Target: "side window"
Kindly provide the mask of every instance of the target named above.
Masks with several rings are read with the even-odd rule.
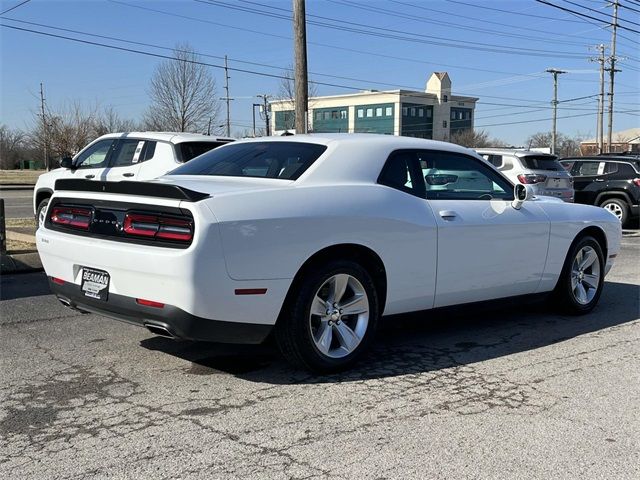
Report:
[[[594,162],[582,162],[579,167],[577,172],[577,176],[594,176],[602,173],[599,167],[602,162],[592,161]]]
[[[391,154],[384,166],[378,178],[378,183],[404,192],[421,198],[425,198],[425,190],[424,179],[419,168],[415,153],[412,151],[396,151]]]
[[[142,153],[140,157],[139,162],[143,162],[153,158],[155,153],[157,142],[153,141],[145,141],[145,145]]]
[[[120,140],[117,145],[113,154],[111,164],[112,168],[131,166],[140,162],[143,154],[143,150],[146,142],[143,140],[128,139],[124,140]]]
[[[511,184],[496,172],[477,159],[453,152],[431,151],[424,151],[419,153],[420,166],[425,179],[427,199],[483,200],[500,199],[509,200],[513,199],[513,188]]]
[[[618,164],[614,162],[608,162],[605,164],[605,168],[604,173],[607,174],[613,174],[618,172]]]
[[[503,164],[503,159],[502,155],[488,154],[482,154],[481,156],[486,159],[486,160],[497,168],[500,168]]]
[[[81,153],[75,160],[76,168],[105,168],[107,165],[109,153],[113,143],[113,139],[100,141],[91,146]]]
[[[561,162],[561,164],[566,171],[570,173],[575,163],[575,161],[564,161],[566,162]]]

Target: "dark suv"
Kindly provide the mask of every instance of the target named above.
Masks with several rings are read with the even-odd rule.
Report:
[[[634,156],[623,156],[601,155],[602,156],[566,158],[559,161],[574,178],[575,202],[600,206],[607,209],[616,215],[621,221],[623,225],[630,223],[631,218],[639,216],[640,191],[640,157]]]

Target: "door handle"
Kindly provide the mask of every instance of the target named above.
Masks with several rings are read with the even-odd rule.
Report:
[[[604,179],[595,179],[595,182],[604,182]]]
[[[134,173],[124,173],[123,176],[126,177],[133,177],[134,175]]]
[[[443,211],[439,211],[439,215],[444,219],[452,219],[456,217],[457,216],[456,212],[448,210],[441,210]]]
[[[86,180],[87,179],[91,179],[95,178],[95,175],[91,174],[87,175],[85,175]]]

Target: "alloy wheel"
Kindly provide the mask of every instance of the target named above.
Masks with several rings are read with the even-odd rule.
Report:
[[[342,358],[353,352],[358,346],[366,334],[369,321],[369,300],[366,292],[360,281],[353,276],[344,273],[334,275],[329,278],[320,286],[313,299],[310,311],[309,322],[313,341],[317,349],[324,355],[331,358]]]
[[[621,207],[616,203],[606,203],[603,207],[612,213],[620,220],[622,220],[623,215],[623,211]]]
[[[595,249],[590,246],[585,246],[578,251],[572,264],[571,271],[571,287],[574,298],[580,305],[586,305],[590,303],[597,293],[600,282],[600,263]]]

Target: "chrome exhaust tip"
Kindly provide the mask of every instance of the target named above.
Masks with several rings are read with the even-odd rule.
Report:
[[[165,327],[158,325],[150,324],[145,322],[144,326],[152,333],[158,336],[164,337],[166,338],[175,339],[175,336]]]

